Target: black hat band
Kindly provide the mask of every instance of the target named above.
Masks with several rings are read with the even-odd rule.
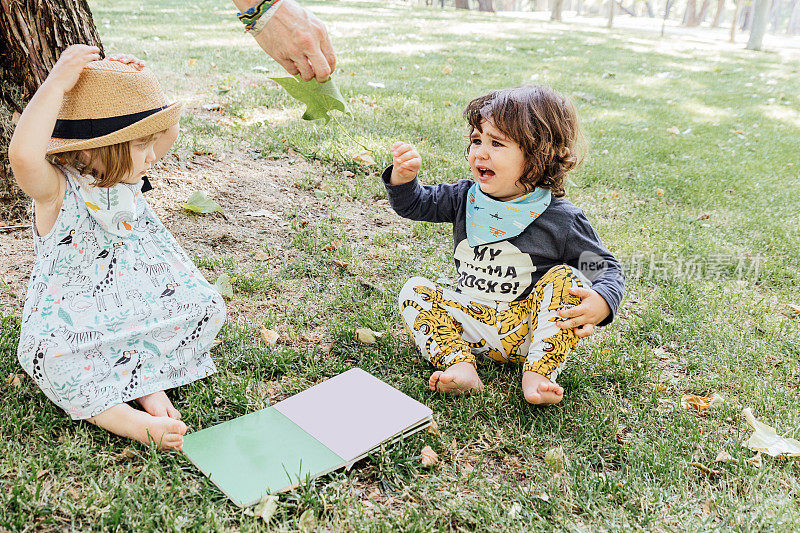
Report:
[[[91,139],[105,136],[120,130],[133,124],[147,117],[167,108],[169,106],[163,106],[158,108],[130,114],[100,119],[57,120],[51,137],[61,139]]]

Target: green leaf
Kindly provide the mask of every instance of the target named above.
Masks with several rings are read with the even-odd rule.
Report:
[[[142,343],[145,348],[154,354],[160,356],[161,352],[159,348],[155,345],[147,341],[143,341]]]
[[[329,111],[336,110],[349,114],[350,112],[338,88],[332,78],[321,84],[315,79],[304,81],[295,77],[274,78],[271,79],[280,85],[293,97],[306,105],[306,109],[302,117],[305,120],[324,120],[327,124],[331,118]]]
[[[217,211],[222,211],[222,207],[208,197],[204,191],[195,191],[187,201],[186,203],[180,204],[183,208],[196,213],[209,213]]]
[[[229,298],[233,298],[233,289],[229,275],[223,272],[217,279],[214,284],[214,288],[223,296]]]
[[[63,308],[59,308],[58,315],[62,320],[71,326],[73,326],[74,325],[72,320],[70,316]]]

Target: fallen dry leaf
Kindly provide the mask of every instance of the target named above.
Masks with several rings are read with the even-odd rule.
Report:
[[[720,471],[714,470],[698,462],[692,462],[690,464],[704,473],[710,475],[719,475]]]
[[[342,241],[337,239],[328,244],[322,248],[325,251],[334,251],[341,247],[342,243]]]
[[[667,132],[675,135],[679,135],[680,133],[680,131],[678,127],[674,126],[672,127],[671,127],[666,130]]]
[[[681,407],[685,409],[692,407],[701,413],[706,409],[711,406],[711,397],[706,397],[688,394],[684,394],[681,399]]]
[[[710,407],[718,407],[722,406],[725,402],[724,397],[717,393],[713,393],[711,398],[709,404],[710,402]]]
[[[40,479],[49,473],[49,470],[45,469],[37,471],[36,476],[37,479]]]
[[[380,206],[389,206],[390,204],[389,200],[387,199],[380,199],[375,202],[375,205]]]
[[[352,156],[352,159],[359,164],[365,166],[372,166],[376,164],[375,160],[369,155],[371,153],[368,151],[362,151]]]
[[[332,263],[338,267],[343,270],[347,270],[347,268],[349,264],[350,263],[337,260],[332,260]]]
[[[556,472],[563,470],[566,462],[566,456],[563,447],[559,446],[550,449],[545,453],[544,460],[547,467]]]
[[[774,428],[759,421],[754,417],[750,408],[746,408],[741,412],[754,431],[750,438],[742,444],[754,451],[764,452],[773,457],[780,455],[785,455],[791,457],[800,456],[800,442],[792,438],[788,438],[779,436]]]
[[[188,61],[188,66],[192,67],[193,66],[196,64],[197,60],[196,58],[190,58]]]
[[[135,451],[130,448],[126,448],[112,458],[114,462],[120,462],[125,461],[134,457],[135,457]]]
[[[277,342],[279,338],[279,334],[274,330],[266,328],[261,328],[260,333],[262,338],[267,345],[272,347],[276,346]]]
[[[718,454],[714,462],[717,463],[728,463],[735,462],[735,459],[727,452],[723,450],[721,450]]]
[[[9,374],[9,375],[6,379],[6,384],[10,385],[11,387],[18,388],[21,386],[21,382],[20,378],[18,374]]]
[[[664,189],[659,188],[657,189],[656,190],[656,194],[659,196],[664,196],[665,192]]]
[[[434,434],[434,435],[438,435],[440,434],[438,425],[434,419],[432,419],[430,424],[427,429],[428,432]]]
[[[439,461],[438,454],[429,446],[425,446],[421,452],[421,460],[424,467],[431,467],[436,465]]]
[[[246,509],[245,513],[249,515],[259,517],[263,520],[268,523],[277,511],[279,498],[277,495],[266,495],[251,509]]]
[[[443,73],[443,74],[447,75],[451,73],[452,72],[452,68],[448,66],[445,66],[442,71]]]
[[[368,328],[360,328],[356,330],[356,336],[358,341],[365,344],[377,344],[377,338],[374,331]]]
[[[258,261],[264,261],[269,260],[272,256],[269,254],[261,250],[259,250],[255,253],[254,258]]]
[[[312,532],[316,531],[317,527],[317,521],[313,509],[307,509],[300,517],[298,520],[298,524],[300,531],[304,533],[308,532]]]
[[[795,318],[800,317],[800,306],[793,304],[787,304],[788,306],[791,310],[787,315],[791,318]]]
[[[761,452],[758,452],[756,455],[746,460],[746,462],[751,464],[757,468],[760,469],[762,466],[763,460],[762,462]]]

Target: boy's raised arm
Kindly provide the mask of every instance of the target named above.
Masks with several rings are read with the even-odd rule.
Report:
[[[20,117],[9,145],[9,159],[14,176],[20,188],[37,202],[45,202],[58,199],[61,189],[60,172],[46,160],[47,147],[66,93],[73,88],[86,64],[92,61],[100,59],[99,48],[85,45],[73,45],[66,49],[62,54],[45,81],[36,92]]]

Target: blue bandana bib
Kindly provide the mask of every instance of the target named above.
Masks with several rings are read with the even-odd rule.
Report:
[[[500,201],[493,199],[481,191],[479,184],[475,182],[468,192],[468,201],[466,211],[466,228],[468,244],[472,247],[483,245],[510,239],[517,236],[529,226],[549,205],[551,201],[551,192],[546,189],[537,188],[533,191],[513,200],[507,201]]]

